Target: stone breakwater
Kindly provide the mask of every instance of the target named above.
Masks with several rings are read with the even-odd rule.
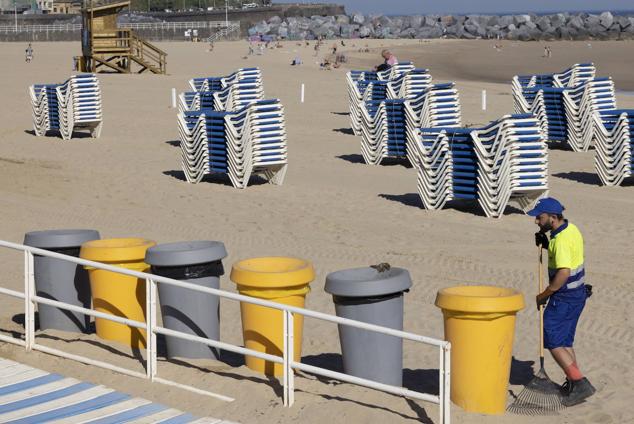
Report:
[[[286,39],[347,38],[417,38],[421,39],[440,38],[482,39],[535,40],[576,40],[597,39],[601,40],[634,39],[634,13],[630,15],[616,15],[608,11],[599,14],[579,13],[560,13],[541,16],[530,14],[495,16],[486,15],[446,16],[433,15],[392,17],[384,16],[350,15],[295,17],[282,18],[277,15],[265,21],[261,21],[249,28],[248,32],[250,36],[258,34],[276,36]]]

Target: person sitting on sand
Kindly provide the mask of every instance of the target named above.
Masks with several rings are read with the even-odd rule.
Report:
[[[298,66],[302,64],[303,63],[300,57],[298,56],[296,56],[291,63],[291,66]]]
[[[325,58],[320,64],[320,69],[323,70],[331,70],[331,67],[332,65],[329,59],[327,58]]]
[[[382,49],[381,55],[384,59],[384,63],[375,67],[376,72],[377,71],[384,71],[390,69],[393,65],[398,64],[398,60],[397,59],[388,49],[384,49],[383,51]]]

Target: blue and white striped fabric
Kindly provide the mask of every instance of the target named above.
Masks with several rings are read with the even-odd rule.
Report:
[[[513,94],[515,111],[519,113],[533,113],[539,121],[547,140],[564,143],[575,151],[586,151],[591,147],[596,148],[595,167],[602,184],[610,186],[619,185],[627,178],[633,176],[632,163],[632,142],[634,135],[634,110],[617,109],[614,84],[610,78],[596,76],[595,65],[591,64],[578,64],[559,74],[516,76],[513,80]]]
[[[538,121],[530,114],[520,115],[507,115],[481,128],[453,128],[449,127],[419,128],[410,134],[418,140],[411,146],[413,166],[417,169],[419,193],[425,209],[441,209],[449,200],[456,199],[477,200],[488,217],[500,217],[511,200],[523,209],[531,208],[536,201],[548,193],[547,147],[540,130]]]
[[[616,103],[613,83],[610,78],[602,78],[596,77],[596,70],[593,64],[576,64],[564,72],[556,74],[519,76],[514,77],[512,87],[515,113],[533,113],[539,120],[547,141],[563,143],[575,151],[587,151],[594,143],[596,127],[595,115],[600,114],[604,111],[616,109]]]
[[[101,93],[98,79],[92,74],[74,75],[63,84],[36,84],[30,87],[29,91],[32,105],[33,124],[36,135],[43,136],[49,131],[58,131],[63,139],[70,139],[74,131],[82,129],[88,130],[93,138],[99,138],[102,126],[102,116]]]
[[[634,109],[615,109],[609,111],[605,111],[596,117],[595,144],[595,167],[600,179],[604,185],[611,186],[620,185],[626,178],[634,176]]]
[[[442,84],[433,84],[428,69],[417,69],[410,63],[396,65],[389,70],[384,72],[350,71],[347,75],[351,125],[355,135],[361,136],[361,152],[366,163],[377,165],[384,159],[390,157],[406,157],[412,161],[409,154],[410,144],[416,142],[411,137],[411,128],[428,127],[460,127],[460,108],[457,90],[452,83]]]
[[[207,418],[198,419],[189,414],[155,403],[118,392],[103,386],[83,382],[56,374],[52,374],[8,360],[0,359],[0,423],[25,424],[53,423],[58,424],[77,424],[81,423],[102,424],[129,423],[162,423],[166,424],[195,423],[231,423],[217,419]]]
[[[210,109],[218,111],[223,110],[233,110],[246,105],[250,102],[260,100],[264,98],[263,88],[261,74],[258,68],[243,68],[226,77],[215,77],[195,78],[190,81],[190,85],[194,91],[185,92],[179,95],[178,107],[180,112],[206,110]]]
[[[263,99],[263,93],[259,71],[255,68],[240,70],[229,77],[195,79],[189,82],[192,87],[207,90],[194,93],[182,93],[178,121],[181,152],[181,166],[188,182],[199,183],[206,174],[215,173],[226,173],[235,188],[245,188],[248,184],[251,174],[263,174],[271,184],[282,185],[287,167],[287,154],[286,133],[283,107],[278,99]]]

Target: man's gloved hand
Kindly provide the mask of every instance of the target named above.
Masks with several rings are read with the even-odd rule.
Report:
[[[549,243],[549,242],[548,238],[546,234],[541,232],[536,232],[535,235],[535,240],[536,246],[540,246],[544,249],[548,249]]]

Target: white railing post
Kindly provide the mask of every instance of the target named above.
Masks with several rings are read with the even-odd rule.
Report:
[[[444,351],[443,347],[439,347],[439,373],[438,377],[439,385],[439,424],[444,424],[445,422],[444,400],[445,396],[445,388],[444,381],[445,377],[444,373],[445,367],[445,358]]]
[[[294,372],[292,366],[294,359],[294,320],[292,312],[285,310],[283,312],[284,338],[283,343],[283,381],[284,397],[283,402],[285,407],[291,407],[294,402]]]
[[[450,406],[451,384],[450,380],[451,376],[450,374],[451,366],[451,347],[450,343],[448,343],[442,347],[444,376],[443,381],[444,392],[445,396],[440,398],[441,403],[440,408],[443,412],[444,418],[444,424],[450,424]]]
[[[34,258],[32,253],[28,251],[25,251],[25,285],[24,289],[25,297],[25,346],[27,352],[31,351],[33,347],[35,338],[35,305],[33,301],[33,297],[35,293],[34,274]]]
[[[157,368],[156,335],[155,331],[156,325],[156,283],[151,279],[146,279],[146,372],[147,378],[153,381],[157,373],[156,366]]]
[[[126,269],[0,240],[0,247],[24,251],[24,293],[0,287],[0,293],[25,300],[25,341],[0,335],[0,340],[25,346],[27,350],[37,350],[132,376],[182,388],[197,393],[207,395],[227,401],[234,399],[161,378],[157,374],[157,334],[197,342],[245,355],[251,355],[283,366],[283,404],[290,408],[294,403],[294,371],[298,370],[410,398],[439,404],[439,423],[450,424],[451,364],[451,346],[449,342],[309,310],[205,287],[156,275]],[[305,364],[294,359],[294,313],[339,324],[363,329],[439,347],[439,395],[413,391]],[[194,291],[212,294],[220,297],[272,308],[283,314],[283,355],[273,355],[222,342],[167,329],[157,325],[157,282]],[[132,327],[146,330],[146,356],[147,368],[145,373],[134,371],[104,362],[73,354],[35,343],[35,309],[38,304],[82,313],[91,316],[121,323]],[[34,274],[34,255],[53,258],[135,277],[146,281],[146,321],[141,322],[37,296]]]

